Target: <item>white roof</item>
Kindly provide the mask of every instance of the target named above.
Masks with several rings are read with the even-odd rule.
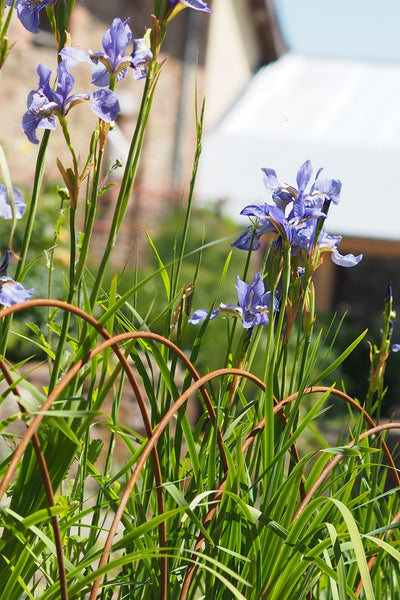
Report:
[[[201,201],[225,199],[226,212],[235,220],[243,205],[265,202],[269,197],[263,186],[261,167],[275,168],[279,181],[296,185],[297,168],[307,159],[311,159],[315,170],[323,166],[325,176],[340,179],[343,183],[340,205],[331,207],[327,224],[328,232],[361,237],[400,240],[400,65],[384,63],[314,58],[287,53],[277,61],[259,70],[225,118],[211,131],[205,134],[196,194]],[[247,224],[248,218],[239,217],[240,222]]]

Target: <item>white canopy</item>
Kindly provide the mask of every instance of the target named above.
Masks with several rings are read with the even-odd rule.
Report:
[[[270,65],[259,70],[236,103],[218,126],[205,135],[198,179],[197,194],[200,201],[225,200],[225,213],[245,224],[249,223],[247,218],[237,216],[243,206],[252,203],[261,203],[270,198],[263,186],[261,167],[275,168],[279,181],[296,185],[297,168],[307,159],[311,159],[315,169],[324,167],[325,176],[340,179],[343,185],[340,205],[331,207],[327,224],[327,231],[350,236],[400,241],[400,64],[313,58],[288,53]]]

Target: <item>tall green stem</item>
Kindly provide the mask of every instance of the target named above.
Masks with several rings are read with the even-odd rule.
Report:
[[[70,222],[71,244],[71,252],[69,282],[69,290],[67,302],[71,303],[80,285],[89,250],[90,242],[96,215],[100,178],[102,169],[104,154],[104,147],[99,147],[92,187],[90,202],[90,208],[85,223],[85,229],[82,238],[83,240],[77,265],[75,258],[76,249],[75,228],[75,217],[76,209],[71,207]],[[63,351],[68,332],[70,320],[70,314],[67,310],[64,314],[63,321],[51,378],[50,387],[52,390],[57,381],[59,373]]]
[[[45,164],[46,153],[50,135],[50,130],[45,130],[41,141],[37,158],[33,188],[27,221],[21,250],[19,254],[20,259],[17,265],[14,277],[16,281],[22,280],[33,229],[35,221],[36,214],[43,177]],[[10,315],[2,320],[0,340],[0,354],[4,356],[7,346],[8,338],[13,315]]]
[[[92,310],[96,303],[106,269],[112,252],[115,246],[117,236],[125,215],[136,175],[147,123],[159,74],[159,67],[158,63],[152,63],[149,68],[137,123],[135,131],[133,136],[121,185],[105,250],[97,274],[92,290],[90,298],[90,307]]]

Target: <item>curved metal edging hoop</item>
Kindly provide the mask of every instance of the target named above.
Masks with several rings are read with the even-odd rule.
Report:
[[[257,384],[261,389],[265,389],[265,384],[256,376],[240,369],[232,368],[223,368],[209,373],[201,377],[190,386],[171,406],[159,423],[151,438],[148,441],[138,461],[129,481],[116,511],[108,533],[103,552],[98,565],[99,570],[107,563],[108,557],[112,547],[112,543],[124,510],[141,471],[155,445],[166,427],[177,411],[188,399],[194,392],[200,389],[206,383],[216,378],[231,374],[244,377]],[[93,583],[89,600],[95,600],[98,591],[102,580],[102,574]]]
[[[147,332],[128,332],[111,337],[109,333],[90,315],[81,309],[62,301],[47,299],[35,299],[0,310],[0,319],[10,314],[35,306],[51,306],[69,311],[80,317],[93,326],[96,330],[105,340],[71,367],[61,380],[55,386],[27,429],[9,464],[5,474],[0,484],[0,500],[4,494],[8,486],[22,456],[44,417],[58,396],[84,365],[106,348],[111,347],[125,371],[136,396],[149,440],[153,434],[145,403],[142,396],[134,375],[124,355],[117,346],[119,342],[136,339],[152,339],[166,345],[179,357],[195,380],[199,382],[200,376],[193,365],[182,351],[171,341],[158,334]],[[156,482],[156,489],[160,514],[164,513],[164,503],[160,465],[156,447],[152,446],[151,453],[153,457]],[[167,574],[167,566],[166,557],[161,556],[162,561],[160,591],[161,599],[166,598]],[[215,412],[210,399],[202,384],[195,386],[202,394],[211,419],[215,422],[216,418]],[[225,473],[227,470],[227,463],[224,451],[221,431],[218,426],[217,433],[218,444]],[[160,545],[161,549],[166,547],[166,532],[165,523],[161,522],[159,526],[160,534]],[[258,379],[250,374],[251,378]],[[236,370],[241,374],[242,370]]]
[[[240,369],[231,368],[221,369],[200,377],[194,366],[179,348],[168,339],[150,332],[129,332],[112,337],[100,324],[97,320],[80,309],[61,301],[44,299],[37,299],[0,310],[0,319],[8,315],[33,306],[51,306],[69,311],[89,323],[105,340],[73,365],[51,392],[38,413],[34,416],[19,445],[0,484],[0,500],[6,490],[13,474],[27,446],[36,433],[37,428],[44,417],[44,413],[49,409],[56,398],[85,364],[106,348],[111,347],[125,371],[137,399],[148,437],[148,441],[140,457],[115,514],[99,564],[98,569],[107,562],[116,529],[141,470],[150,454],[155,462],[156,483],[160,515],[164,512],[164,503],[161,487],[162,483],[156,443],[162,433],[178,409],[187,401],[191,394],[198,390],[202,393],[211,419],[215,419],[215,412],[204,386],[206,382],[218,377],[230,374],[249,379],[258,385],[261,389],[265,389],[264,383],[252,374]],[[167,346],[180,358],[195,381],[172,405],[153,433],[145,404],[132,370],[118,344],[123,341],[144,338],[152,339]],[[392,423],[376,427],[372,418],[364,412],[364,420],[372,427],[359,438],[393,428],[400,428],[400,424]],[[160,591],[160,598],[165,599],[167,582],[166,557],[162,556]],[[246,439],[243,445],[243,452],[247,449],[264,427],[263,419]],[[356,410],[361,413],[362,409],[353,399],[339,390],[331,389],[332,394],[345,400]],[[331,460],[316,483],[320,484],[322,480],[342,457],[338,456]],[[297,393],[286,398],[274,407],[274,414],[280,412],[283,407],[298,397]],[[160,523],[160,541],[161,553],[166,546],[165,522]],[[390,466],[395,466],[385,441],[381,440],[382,448]],[[101,583],[101,576],[93,584],[90,600],[94,600]],[[326,392],[329,388],[317,386],[303,391],[303,395],[317,392]],[[312,496],[310,492],[302,502],[294,518],[299,514]],[[400,486],[400,480],[395,468],[391,470]],[[223,491],[224,481],[216,494]],[[223,463],[225,456],[223,450],[220,457]],[[400,511],[395,519],[400,519]],[[158,474],[156,465],[158,461]]]
[[[332,395],[344,400],[348,403],[361,414],[363,414],[364,419],[370,426],[373,434],[375,431],[376,425],[368,413],[365,413],[360,405],[356,403],[353,399],[342,391],[324,386],[314,386],[304,390],[302,395],[307,395],[313,393],[324,393],[329,390]],[[189,589],[191,580],[195,570],[197,557],[195,553],[200,549],[205,536],[201,532],[197,539],[192,556],[193,562],[189,564],[183,583],[179,600],[185,600]],[[263,418],[248,435],[242,445],[242,452],[244,453],[263,429],[265,425],[265,418]],[[203,523],[204,527],[208,527],[216,510],[216,502],[219,502],[225,486],[225,478],[213,498],[213,505],[207,514]],[[380,439],[383,451],[391,469],[396,484],[400,487],[400,480],[393,459],[385,441]],[[299,396],[297,392],[276,403],[274,407],[274,414],[281,414],[283,408],[295,400]],[[313,494],[306,494],[302,499],[301,506],[303,510],[311,498]],[[322,483],[323,478],[329,474],[329,468],[325,474],[325,470],[321,474],[319,484]],[[400,520],[400,510],[392,521],[394,523]],[[336,463],[343,457],[339,455],[333,459]],[[391,429],[388,425],[381,429]],[[300,506],[297,513],[300,514]],[[295,443],[292,448],[296,449]],[[371,567],[373,563],[371,558]],[[400,494],[400,490],[396,493]]]
[[[67,580],[64,556],[64,550],[62,540],[61,532],[57,515],[52,515],[50,518],[53,530],[54,540],[56,551],[60,584],[60,592],[61,600],[68,600],[67,584]],[[39,468],[42,478],[48,505],[50,508],[56,506],[52,484],[47,464],[41,445],[39,437],[35,431],[32,437],[32,442]],[[10,371],[3,357],[0,355],[0,369],[10,387],[14,384]],[[27,410],[19,401],[18,404],[21,413],[28,414]],[[16,396],[20,398],[22,397],[17,385],[13,387]]]
[[[0,319],[10,314],[35,306],[56,307],[70,312],[80,317],[88,323],[108,342],[124,369],[138,402],[147,436],[151,437],[152,429],[145,402],[142,396],[134,375],[124,355],[111,337],[107,330],[100,325],[96,319],[81,309],[65,302],[51,299],[35,299],[0,310]],[[50,408],[57,396],[79,371],[88,359],[84,357],[74,365],[62,380],[58,383],[42,406],[38,414],[33,418],[12,458],[0,485],[0,501],[8,486],[21,458],[44,416],[44,412]],[[157,500],[160,513],[164,512],[164,500],[162,488],[161,468],[157,450],[155,447],[152,453],[154,466]],[[161,570],[160,593],[162,600],[166,598],[167,578],[167,557],[161,556]],[[166,530],[165,523],[161,522],[159,526],[159,532],[160,544],[162,548],[166,546]]]

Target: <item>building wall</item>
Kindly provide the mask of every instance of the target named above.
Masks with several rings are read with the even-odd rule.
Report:
[[[260,60],[261,51],[251,17],[249,2],[245,0],[219,0],[213,4],[213,13],[209,26],[209,38],[207,47],[205,93],[207,99],[206,126],[210,128],[217,123],[235,100],[248,82]]]

